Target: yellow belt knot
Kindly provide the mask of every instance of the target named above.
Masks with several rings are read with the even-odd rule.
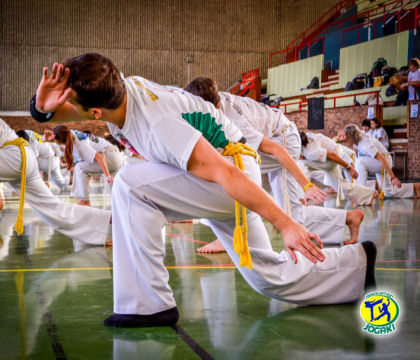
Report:
[[[235,221],[236,225],[234,230],[233,239],[233,247],[236,253],[238,253],[240,257],[240,266],[246,266],[252,270],[252,261],[248,246],[247,237],[247,233],[246,208],[237,201],[235,201]],[[233,143],[229,142],[222,153],[223,156],[232,156],[236,166],[240,168],[243,172],[244,168],[241,154],[242,155],[247,155],[252,156],[257,159],[260,164],[260,159],[255,150],[254,150],[245,144],[239,143]],[[242,226],[241,223],[241,214],[242,216]]]
[[[4,147],[12,145],[19,147],[21,154],[22,158],[21,179],[20,193],[19,208],[16,222],[15,226],[15,230],[19,235],[23,233],[23,217],[24,203],[26,184],[26,168],[27,170],[26,153],[24,147],[29,145],[27,141],[22,138],[17,138],[7,142],[3,144],[3,148]]]

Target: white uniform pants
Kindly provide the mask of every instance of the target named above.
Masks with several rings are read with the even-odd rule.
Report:
[[[345,197],[353,202],[358,205],[366,205],[370,204],[374,195],[375,190],[367,187],[360,184],[354,183],[349,182],[343,178],[341,171],[341,167],[333,161],[329,160],[325,162],[313,161],[307,161],[306,159],[305,164],[308,166],[309,170],[323,170],[325,173],[324,184],[332,187],[336,192],[343,191]]]
[[[55,185],[61,189],[65,189],[68,185],[65,180],[62,174],[60,166],[60,160],[57,156],[53,156],[49,158],[44,158],[38,157],[38,163],[40,171],[45,172],[51,176],[51,180]]]
[[[107,236],[111,212],[106,210],[89,207],[63,203],[56,197],[51,192],[42,180],[39,173],[38,163],[32,151],[29,147],[25,147],[27,156],[27,174],[26,183],[25,202],[29,204],[40,218],[54,229],[70,238],[76,239],[91,244],[104,244]],[[0,148],[0,181],[5,182],[9,182],[16,192],[20,192],[21,164],[21,156],[20,149],[16,146],[11,145],[4,148]]]
[[[89,176],[96,174],[101,174],[102,170],[98,162],[89,163],[85,161],[81,161],[76,164],[74,169],[74,173],[72,190],[70,196],[83,200],[89,200]],[[103,156],[108,168],[109,172],[112,174],[116,173],[121,167],[123,163],[123,157],[119,150],[114,146],[108,146],[104,151],[100,153]]]
[[[286,184],[290,203],[291,217],[296,221],[302,224],[311,232],[318,234],[322,241],[326,243],[341,243],[343,239],[347,214],[345,210],[337,209],[324,208],[317,206],[303,206],[299,200],[302,194],[301,187],[293,176],[283,168],[276,158],[265,154],[261,154],[261,171],[263,174],[268,173],[270,183],[276,203],[285,211],[284,194],[285,189],[283,179],[283,171],[286,171]],[[290,156],[297,162],[299,158],[301,150],[301,142],[299,134],[294,126],[285,131],[286,137],[286,149]],[[283,147],[283,135],[270,139]]]
[[[359,174],[357,181],[360,184],[365,185],[367,181],[368,172],[375,173],[379,186],[381,186],[381,173],[382,165],[380,161],[373,158],[366,156],[357,158],[355,166],[356,170]],[[396,198],[412,198],[414,195],[414,189],[412,183],[402,183],[400,188],[392,185],[390,175],[385,171],[384,174],[384,183],[382,187],[383,192],[385,197]],[[388,155],[385,157],[390,167],[392,168],[392,157]]]
[[[366,267],[366,256],[362,246],[358,244],[323,250],[326,258],[324,262],[313,263],[297,252],[298,264],[294,263],[286,252],[277,253],[272,250],[270,240],[260,217],[251,211],[247,213],[248,229],[248,241],[254,269],[239,268],[239,258],[232,248],[232,237],[235,224],[234,211],[234,202],[221,186],[200,179],[180,169],[164,164],[146,162],[135,164],[129,164],[119,171],[114,181],[112,210],[113,214],[114,312],[122,314],[151,314],[172,308],[176,305],[172,291],[168,284],[169,275],[164,265],[165,245],[161,231],[168,221],[174,221],[195,218],[208,220],[212,229],[249,285],[261,294],[286,301],[304,304],[324,304],[354,301],[360,297],[363,291]],[[261,184],[259,168],[253,157],[244,156],[245,171],[251,179]]]

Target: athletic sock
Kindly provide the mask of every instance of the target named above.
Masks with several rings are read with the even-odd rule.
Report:
[[[365,286],[364,284],[365,291],[370,290],[376,290],[375,269],[376,258],[377,252],[376,245],[371,241],[366,241],[362,243],[362,245],[366,254],[367,260],[366,276],[365,281]]]
[[[149,315],[127,314],[113,314],[103,321],[105,326],[120,327],[147,327],[168,326],[172,326],[176,324],[179,318],[177,307],[157,313]]]

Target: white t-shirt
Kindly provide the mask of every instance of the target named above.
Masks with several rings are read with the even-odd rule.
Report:
[[[420,69],[416,70],[418,71],[412,72],[410,71],[408,74],[408,81],[420,81]],[[418,97],[416,96],[415,95],[415,89],[417,89],[413,86],[409,86],[409,100],[414,100]]]
[[[195,146],[200,137],[204,136],[220,153],[229,141],[236,143],[244,137],[241,132],[223,113],[208,102],[181,89],[157,84],[140,77],[134,76],[124,79],[127,91],[127,106],[125,122],[122,130],[113,124],[107,123],[112,136],[129,148],[142,155],[149,161],[168,164],[186,170],[188,161]]]
[[[363,154],[363,156],[368,156],[372,158],[376,158],[375,157],[378,152],[385,156],[388,152],[382,144],[376,139],[371,136],[366,134],[362,134],[362,137],[357,145],[357,150],[359,154]]]
[[[389,147],[389,143],[388,136],[384,128],[382,127],[374,130],[373,129],[371,135],[376,139],[382,138],[379,140],[384,146],[387,150]]]
[[[7,142],[15,139],[18,137],[15,132],[15,131],[11,129],[9,125],[0,118],[0,147],[1,147]]]
[[[87,133],[80,132],[76,130],[71,130],[74,136],[73,149],[73,155],[75,162],[85,161],[89,163],[93,163],[96,153],[97,153],[90,144]]]
[[[265,104],[260,103],[248,97],[242,97],[223,92],[219,92],[221,109],[228,118],[232,121],[240,128],[251,147],[255,149],[259,148],[263,136],[271,139],[281,134],[282,130],[285,125],[292,125],[291,121],[285,117],[283,113],[278,108],[272,108]],[[249,125],[248,128],[243,120]]]

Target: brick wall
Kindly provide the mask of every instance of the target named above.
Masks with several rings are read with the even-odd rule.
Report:
[[[408,173],[410,178],[420,179],[420,114],[418,114],[417,118],[410,118],[409,125],[408,148]]]
[[[52,128],[60,123],[54,123],[50,122],[44,123],[40,123],[36,121],[31,117],[13,117],[3,116],[2,118],[12,129],[17,130],[23,129],[24,130],[29,129],[39,133],[43,133],[44,129],[48,128]],[[76,122],[70,122],[65,124],[72,129],[76,129],[81,131],[88,130],[95,135],[103,137],[104,133],[108,131],[108,129],[105,122],[101,121],[89,120],[90,121]]]
[[[347,125],[353,123],[361,127],[361,123],[367,117],[367,106],[364,105],[359,107],[345,107],[334,109],[326,109],[324,113],[324,130],[310,130],[314,132],[319,132],[331,137],[337,135],[338,130],[343,129]],[[295,122],[300,132],[301,131],[307,131],[307,120],[308,114],[306,110],[301,112],[296,112],[285,115],[290,119]]]

